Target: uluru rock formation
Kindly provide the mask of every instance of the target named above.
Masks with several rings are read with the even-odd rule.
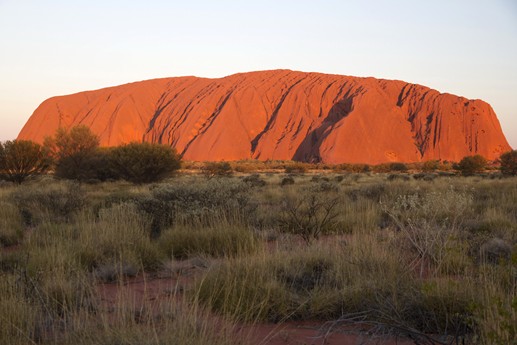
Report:
[[[401,81],[299,72],[284,70],[275,70],[237,74],[217,79],[182,77],[150,80],[47,99],[37,108],[20,133],[18,138],[42,142],[46,136],[53,135],[58,127],[70,127],[81,124],[87,125],[100,137],[101,145],[112,146],[133,141],[146,141],[170,144],[183,154],[184,159],[200,161],[255,159],[264,160],[270,159],[333,163],[353,163],[412,162],[436,159],[457,161],[467,155],[480,154],[489,159],[495,159],[510,147],[503,134],[495,113],[488,103],[447,94],[422,86]]]

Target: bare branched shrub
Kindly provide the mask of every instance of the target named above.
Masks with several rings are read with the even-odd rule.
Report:
[[[306,243],[310,243],[313,240],[318,238],[322,234],[334,230],[337,224],[338,210],[339,206],[342,202],[342,198],[337,193],[321,193],[310,191],[305,191],[304,195],[287,195],[283,198],[280,219],[280,224],[284,231],[301,236]]]
[[[394,224],[400,231],[410,247],[418,254],[414,261],[415,265],[420,265],[420,276],[424,275],[426,265],[432,264],[438,270],[442,264],[446,253],[452,242],[458,234],[465,219],[465,215],[471,206],[473,201],[472,195],[468,192],[449,189],[445,191],[431,192],[422,195],[416,194],[400,195],[392,205],[383,204],[383,210],[390,217]]]

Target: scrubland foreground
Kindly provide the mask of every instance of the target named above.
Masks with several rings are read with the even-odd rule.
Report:
[[[355,343],[383,343],[388,340],[411,344],[517,344],[517,179],[443,176],[415,180],[410,174],[305,174],[293,175],[261,173],[208,179],[201,176],[182,175],[158,184],[134,185],[123,183],[78,184],[46,177],[20,186],[4,183],[0,190],[0,344],[242,344],[322,344],[339,334],[353,334]],[[283,325],[302,325],[313,330],[314,338],[296,343],[293,333],[279,331]],[[272,332],[258,332],[262,326]]]

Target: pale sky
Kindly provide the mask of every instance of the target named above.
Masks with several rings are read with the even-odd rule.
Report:
[[[504,132],[512,147],[517,149],[517,0],[387,0],[383,1],[351,0],[262,0],[258,1],[206,0],[160,1],[0,0],[0,141],[14,139],[37,106],[46,98],[146,79],[190,75],[205,77],[219,77],[240,72],[282,68],[294,70],[403,80],[472,99],[481,98],[491,104],[498,116]]]

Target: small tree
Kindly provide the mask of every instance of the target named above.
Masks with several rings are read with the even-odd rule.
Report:
[[[393,162],[395,163],[390,163],[389,168],[391,171],[406,172],[408,169],[407,165],[403,163],[397,162]]]
[[[113,148],[108,156],[116,176],[134,183],[147,183],[156,182],[172,175],[172,173],[180,168],[181,159],[174,149],[166,145],[147,143],[138,143],[134,142],[125,145]]]
[[[483,156],[479,155],[472,156],[467,156],[462,159],[459,163],[457,167],[460,172],[464,175],[467,176],[471,175],[475,173],[482,172],[485,168],[487,164],[486,160]]]
[[[86,125],[79,125],[68,130],[64,128],[59,128],[53,137],[46,137],[44,144],[49,150],[56,161],[55,172],[56,176],[71,179],[82,180],[92,178],[91,164],[97,157],[97,151],[99,144],[99,138]]]
[[[232,175],[233,174],[233,170],[231,166],[228,162],[206,162],[204,166],[201,169],[202,173],[209,179],[217,176],[218,177],[227,177]]]
[[[44,145],[49,149],[56,159],[75,156],[78,158],[81,154],[83,154],[94,151],[100,144],[98,136],[93,133],[90,128],[84,125],[78,125],[68,130],[64,128],[58,128],[54,136],[45,138]]]
[[[502,154],[500,157],[500,165],[501,163],[500,169],[503,175],[512,176],[513,176],[517,175],[517,150],[513,150]]]
[[[0,178],[20,184],[29,177],[41,174],[48,170],[51,163],[51,159],[47,151],[40,145],[31,141],[19,140],[14,140],[12,141],[6,141],[4,144],[0,143]]]

